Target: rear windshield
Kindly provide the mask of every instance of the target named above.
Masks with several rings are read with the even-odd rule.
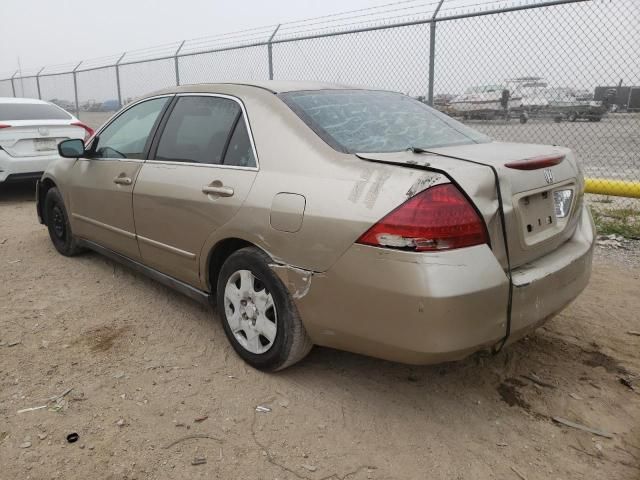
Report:
[[[12,103],[0,103],[0,121],[23,120],[67,120],[73,118],[69,114],[60,108],[50,104]]]
[[[412,147],[429,148],[476,143],[484,143],[490,141],[488,137],[456,121],[419,101],[407,96],[393,92],[362,90],[319,90],[282,93],[280,96],[297,115],[324,140],[336,150],[347,153],[377,153],[402,151]]]

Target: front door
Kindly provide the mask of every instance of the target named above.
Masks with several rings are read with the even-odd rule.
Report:
[[[144,263],[162,272],[195,286],[199,286],[199,263],[202,247],[212,232],[231,219],[243,203],[251,188],[257,172],[256,157],[242,104],[234,98],[214,95],[183,95],[178,98],[150,152],[149,160],[142,167],[134,190],[133,201],[139,249]]]
[[[170,97],[160,97],[141,102],[124,111],[96,135],[90,147],[88,157],[79,159],[72,168],[69,194],[70,220],[74,234],[81,238],[93,241],[107,248],[133,259],[139,259],[140,255],[136,239],[132,203],[132,194],[136,179],[144,162],[150,143],[150,137],[158,120]]]

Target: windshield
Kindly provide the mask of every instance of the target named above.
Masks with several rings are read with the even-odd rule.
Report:
[[[377,153],[402,151],[415,147],[423,149],[473,143],[484,143],[490,141],[488,137],[473,130],[415,99],[401,94],[391,92],[363,90],[319,90],[283,93],[279,95],[298,116],[324,140],[336,150],[347,153]]]
[[[71,119],[71,115],[60,108],[56,106],[48,104],[32,103],[0,103],[0,121],[39,120],[66,120]]]

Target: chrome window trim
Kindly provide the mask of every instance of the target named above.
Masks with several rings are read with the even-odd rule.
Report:
[[[128,105],[117,113],[111,118],[98,130],[94,134],[89,145],[92,145],[94,139],[100,136],[100,134],[123,114],[140,103],[151,100],[168,97],[175,97],[175,93],[157,95],[140,99]],[[145,163],[144,159],[117,158],[113,157],[97,157],[88,159],[86,160],[111,161],[115,160],[122,161],[136,161],[140,163]],[[156,132],[150,132],[151,134]]]
[[[203,97],[215,97],[228,99],[236,102],[240,106],[254,156],[256,164],[256,166],[252,167],[234,166],[230,165],[193,162],[188,162],[164,160],[147,160],[146,163],[159,164],[179,165],[203,167],[216,168],[220,168],[236,170],[260,171],[260,164],[254,140],[253,134],[245,106],[242,100],[238,97],[226,94],[210,93],[198,93],[192,92],[190,93],[178,93],[174,95],[177,97],[186,97],[190,96]]]
[[[89,158],[83,157],[79,157],[78,160],[91,162],[96,161],[100,162],[103,161],[117,161],[122,162],[139,163],[141,164],[146,162],[142,159],[126,158],[119,158],[103,157]]]

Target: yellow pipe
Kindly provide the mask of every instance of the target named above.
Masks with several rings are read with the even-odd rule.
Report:
[[[585,178],[585,192],[589,193],[605,195],[618,196],[636,198],[640,198],[640,182],[629,181],[608,179],[590,178]]]

